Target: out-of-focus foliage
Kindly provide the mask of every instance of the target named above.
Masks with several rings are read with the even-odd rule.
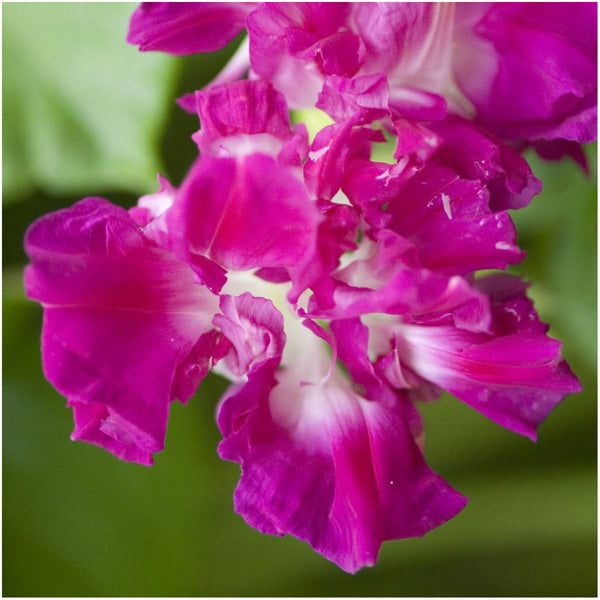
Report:
[[[131,5],[117,3],[108,6],[100,3],[9,3],[3,5],[3,109],[6,117],[3,121],[3,189],[10,199],[39,187],[57,193],[90,193],[90,187],[109,187],[136,192],[152,185],[161,166],[156,143],[164,124],[165,108],[172,100],[174,77],[178,69],[176,60],[166,55],[141,56],[136,49],[124,43]]]
[[[69,440],[73,420],[63,398],[43,379],[40,363],[41,308],[23,297],[21,272],[25,261],[21,248],[25,227],[37,216],[76,202],[75,187],[56,187],[56,180],[31,175],[29,163],[21,165],[23,149],[6,134],[9,121],[39,123],[40,117],[29,112],[44,110],[51,122],[44,134],[44,150],[63,173],[71,168],[85,128],[111,123],[113,142],[123,132],[160,131],[128,147],[129,167],[120,171],[104,145],[79,176],[79,195],[103,195],[126,206],[156,186],[148,170],[161,161],[176,185],[194,159],[194,145],[189,138],[198,121],[175,107],[171,98],[206,84],[229,54],[229,49],[212,56],[175,59],[175,67],[159,65],[163,57],[137,54],[123,42],[131,5],[32,5],[22,7],[39,32],[28,40],[19,7],[3,5],[5,45],[9,28],[21,28],[19,45],[30,59],[18,76],[31,86],[40,73],[31,56],[63,56],[66,71],[74,61],[83,89],[91,89],[102,56],[111,56],[113,80],[101,103],[87,105],[84,124],[66,121],[45,106],[47,99],[17,103],[7,101],[6,81],[9,53],[5,52],[4,153],[4,189],[7,200],[20,199],[3,207],[3,595],[10,596],[596,596],[596,148],[587,148],[594,174],[587,180],[573,163],[550,164],[531,157],[534,173],[544,181],[544,191],[528,208],[514,213],[521,247],[529,252],[526,261],[514,270],[534,282],[531,290],[543,319],[552,323],[551,334],[564,341],[563,352],[583,382],[584,392],[567,398],[540,428],[538,444],[504,430],[451,397],[423,406],[428,463],[471,500],[461,515],[423,538],[384,544],[378,566],[348,576],[295,539],[262,536],[232,512],[232,494],[240,472],[237,465],[220,461],[215,450],[220,438],[213,411],[227,383],[211,375],[187,406],[173,405],[165,449],[151,469],[121,462],[98,448]],[[71,38],[44,32],[57,24],[57,20],[93,24],[85,56],[78,56]],[[133,96],[154,107],[151,115],[136,110],[122,97],[131,87]],[[148,72],[177,68],[177,89]],[[121,52],[137,61],[126,81],[121,81]],[[99,32],[111,29],[113,35],[106,40]]]

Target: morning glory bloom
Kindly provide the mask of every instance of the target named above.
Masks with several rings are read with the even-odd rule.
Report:
[[[447,111],[475,120],[500,137],[515,140],[589,142],[596,138],[597,63],[596,58],[597,21],[594,3],[395,3],[143,3],[131,20],[128,41],[144,51],[157,50],[178,54],[212,51],[224,46],[246,26],[250,45],[242,47],[251,76],[271,81],[286,97],[291,108],[313,108],[324,83],[332,76],[352,77],[370,74],[384,74],[390,86],[390,101],[396,111],[427,121],[442,118]],[[241,56],[236,56],[236,68],[227,76],[240,76]]]
[[[164,445],[170,402],[190,400],[210,369],[232,381],[217,408],[221,458],[241,464],[241,477],[234,496],[234,509],[262,533],[296,536],[349,573],[374,564],[383,541],[423,535],[459,513],[467,499],[426,465],[419,403],[448,392],[503,427],[535,440],[538,426],[565,396],[582,388],[527,297],[527,284],[513,275],[477,273],[518,264],[524,257],[509,210],[526,207],[542,187],[511,140],[579,143],[592,137],[589,64],[568,65],[573,52],[589,60],[589,30],[581,6],[557,29],[563,9],[557,8],[537,22],[527,6],[424,4],[346,4],[155,3],[141,5],[132,17],[128,41],[146,49],[180,54],[216,51],[246,27],[250,38],[216,82],[180,100],[185,109],[197,113],[201,128],[192,136],[199,154],[178,186],[159,175],[159,187],[127,211],[99,198],[88,198],[33,223],[24,242],[30,262],[25,274],[26,294],[44,306],[42,347],[45,376],[66,398],[74,413],[74,438],[101,446],[121,459],[149,465]],[[507,94],[506,72],[527,78],[530,50],[554,53],[562,88],[538,73],[528,81],[545,104],[537,113]],[[289,106],[321,109],[332,119],[310,140],[305,124],[290,125]],[[390,163],[374,161],[371,150],[391,137],[396,145]],[[532,36],[509,52],[503,40],[525,30]],[[484,45],[486,53],[467,70],[468,49]],[[576,30],[587,31],[577,43],[569,37]]]

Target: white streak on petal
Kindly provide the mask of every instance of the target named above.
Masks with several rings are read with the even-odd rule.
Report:
[[[449,220],[452,220],[453,216],[450,202],[450,198],[447,194],[443,193],[441,195],[442,204],[443,204],[444,211]]]

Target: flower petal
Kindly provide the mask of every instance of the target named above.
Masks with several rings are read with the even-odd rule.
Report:
[[[314,106],[326,74],[342,69],[344,76],[348,70],[353,71],[360,60],[353,35],[335,36],[339,28],[345,23],[352,6],[347,3],[316,3],[264,3],[249,15],[247,24],[250,41],[250,56],[252,69],[260,77],[270,82],[285,95],[291,108],[310,108]],[[318,56],[323,59],[320,65],[313,59]],[[334,36],[329,45],[326,39],[330,36]],[[340,57],[340,50],[344,50]]]
[[[232,356],[226,360],[228,366],[237,377],[246,374],[254,363],[259,363],[275,357],[281,357],[286,338],[283,328],[283,317],[270,300],[263,298],[256,298],[247,292],[237,297],[226,295],[220,296],[220,307],[223,314],[217,314],[213,319],[214,324],[220,329],[232,345]]]
[[[139,198],[137,205],[128,210],[129,213],[139,227],[145,227],[151,222],[165,212],[171,206],[176,194],[176,190],[165,177],[158,175],[159,187],[158,191],[153,194],[149,194]]]
[[[451,76],[452,38],[454,19],[454,6],[450,3],[388,2],[390,3],[356,3],[353,16],[358,32],[366,47],[366,56],[363,72],[371,73],[378,72],[387,74],[392,96],[396,86],[410,86],[424,91],[437,93],[444,92]]]
[[[301,264],[314,247],[317,227],[320,217],[316,205],[310,201],[301,182],[286,168],[278,165],[273,158],[260,154],[235,158],[218,158],[203,156],[194,165],[180,188],[174,204],[166,218],[171,234],[174,251],[186,261],[194,263],[200,258],[209,257],[226,269],[243,270],[259,267],[289,267]]]
[[[345,171],[350,160],[355,157],[360,158],[369,158],[371,149],[371,142],[384,142],[385,138],[381,132],[364,127],[354,127],[354,121],[351,119],[340,123],[335,123],[324,128],[316,135],[311,146],[307,161],[304,166],[304,177],[307,189],[312,196],[320,200],[328,201],[332,199],[341,187]]]
[[[178,55],[215,51],[225,46],[244,28],[246,15],[255,8],[253,3],[189,2],[144,2],[136,9],[131,19],[127,40],[131,44],[139,46],[140,51],[160,51]]]
[[[381,313],[403,315],[411,321],[432,323],[453,322],[472,331],[487,331],[490,324],[489,304],[486,296],[459,276],[447,277],[420,267],[416,259],[417,250],[414,244],[390,230],[385,229],[373,234],[375,241],[364,239],[358,252],[364,257],[357,256],[347,267],[332,273],[335,281],[334,304],[329,308],[321,306],[317,298],[311,298],[309,305],[310,317],[319,318],[346,319],[370,313]]]
[[[336,122],[352,119],[353,123],[357,125],[370,123],[375,120],[384,118],[388,116],[389,90],[386,77],[380,74],[375,74],[355,77],[351,79],[332,75],[326,79],[315,107],[321,109],[331,116]]]
[[[528,3],[494,3],[487,5],[457,5],[457,24],[455,70],[459,84],[476,108],[479,122],[502,138],[534,140],[560,138],[581,142],[593,142],[596,138],[597,55],[597,18],[595,4],[583,3],[545,3],[539,6]]]
[[[502,426],[536,440],[536,429],[566,394],[581,391],[581,386],[560,354],[560,342],[545,335],[546,328],[539,320],[531,302],[525,296],[525,288],[516,278],[496,276],[478,286],[492,291],[493,334],[470,332],[452,325],[424,326],[386,323],[379,328],[370,328],[376,337],[389,337],[392,330],[398,347],[399,360],[420,376],[443,388]]]
[[[187,373],[181,370],[201,336],[212,328],[211,319],[217,308],[217,298],[196,282],[190,268],[164,250],[150,246],[127,212],[99,198],[88,198],[70,208],[47,215],[34,223],[27,232],[25,246],[32,263],[26,268],[25,283],[28,296],[42,303],[45,312],[42,342],[43,365],[47,379],[77,408],[74,437],[100,445],[124,459],[151,465],[151,454],[163,448],[169,402],[175,397],[185,400],[192,392]],[[210,345],[205,349],[208,356],[213,351]],[[197,375],[191,385],[201,381]]]
[[[192,137],[197,143],[201,152],[219,156],[238,156],[259,152],[276,156],[281,149],[283,143],[294,136],[290,126],[289,113],[285,99],[282,94],[276,91],[270,83],[261,80],[251,81],[246,80],[222,85],[218,85],[204,91],[195,92],[196,106],[202,129]]]
[[[519,263],[525,255],[516,246],[516,229],[507,211],[492,213],[489,207],[490,194],[479,182],[460,178],[453,170],[438,164],[432,163],[427,165],[404,185],[398,196],[390,201],[387,210],[391,218],[387,227],[414,242],[418,248],[420,261],[423,266],[446,275],[462,275],[481,269],[504,269],[510,264]]]
[[[482,181],[490,193],[490,207],[493,212],[509,209],[517,209],[528,205],[532,197],[541,192],[542,184],[533,174],[526,160],[518,153],[493,135],[474,124],[455,116],[450,116],[445,119],[429,124],[429,128],[444,140],[437,153],[436,158],[456,171],[462,178]]]
[[[428,468],[415,441],[412,427],[419,422],[411,405],[404,400],[389,408],[359,396],[339,374],[324,385],[301,386],[293,370],[274,371],[274,364],[265,364],[250,375],[248,383],[225,400],[219,415],[219,424],[225,437],[218,449],[222,458],[241,462],[242,476],[234,496],[235,508],[249,524],[266,534],[291,534],[310,543],[312,547],[350,573],[375,563],[380,545],[384,540],[420,536],[451,518],[464,507],[466,500]]]
[[[299,266],[288,269],[293,285],[288,295],[288,299],[292,304],[296,303],[304,290],[309,289],[313,290],[315,299],[324,309],[334,305],[333,294],[335,286],[330,274],[338,267],[340,258],[345,252],[356,249],[355,241],[357,237],[359,221],[358,211],[351,206],[328,203],[322,203],[322,220],[318,227],[316,245],[313,252],[306,255],[303,263]]]

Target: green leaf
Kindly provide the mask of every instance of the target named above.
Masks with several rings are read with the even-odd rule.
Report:
[[[13,200],[41,188],[55,194],[84,194],[93,189],[103,190],[114,189],[139,193],[153,189],[156,184],[156,175],[161,169],[158,147],[169,103],[173,102],[174,79],[177,73],[176,58],[159,54],[141,54],[125,41],[129,18],[136,6],[132,3],[9,3],[3,5],[3,165],[5,198]]]

